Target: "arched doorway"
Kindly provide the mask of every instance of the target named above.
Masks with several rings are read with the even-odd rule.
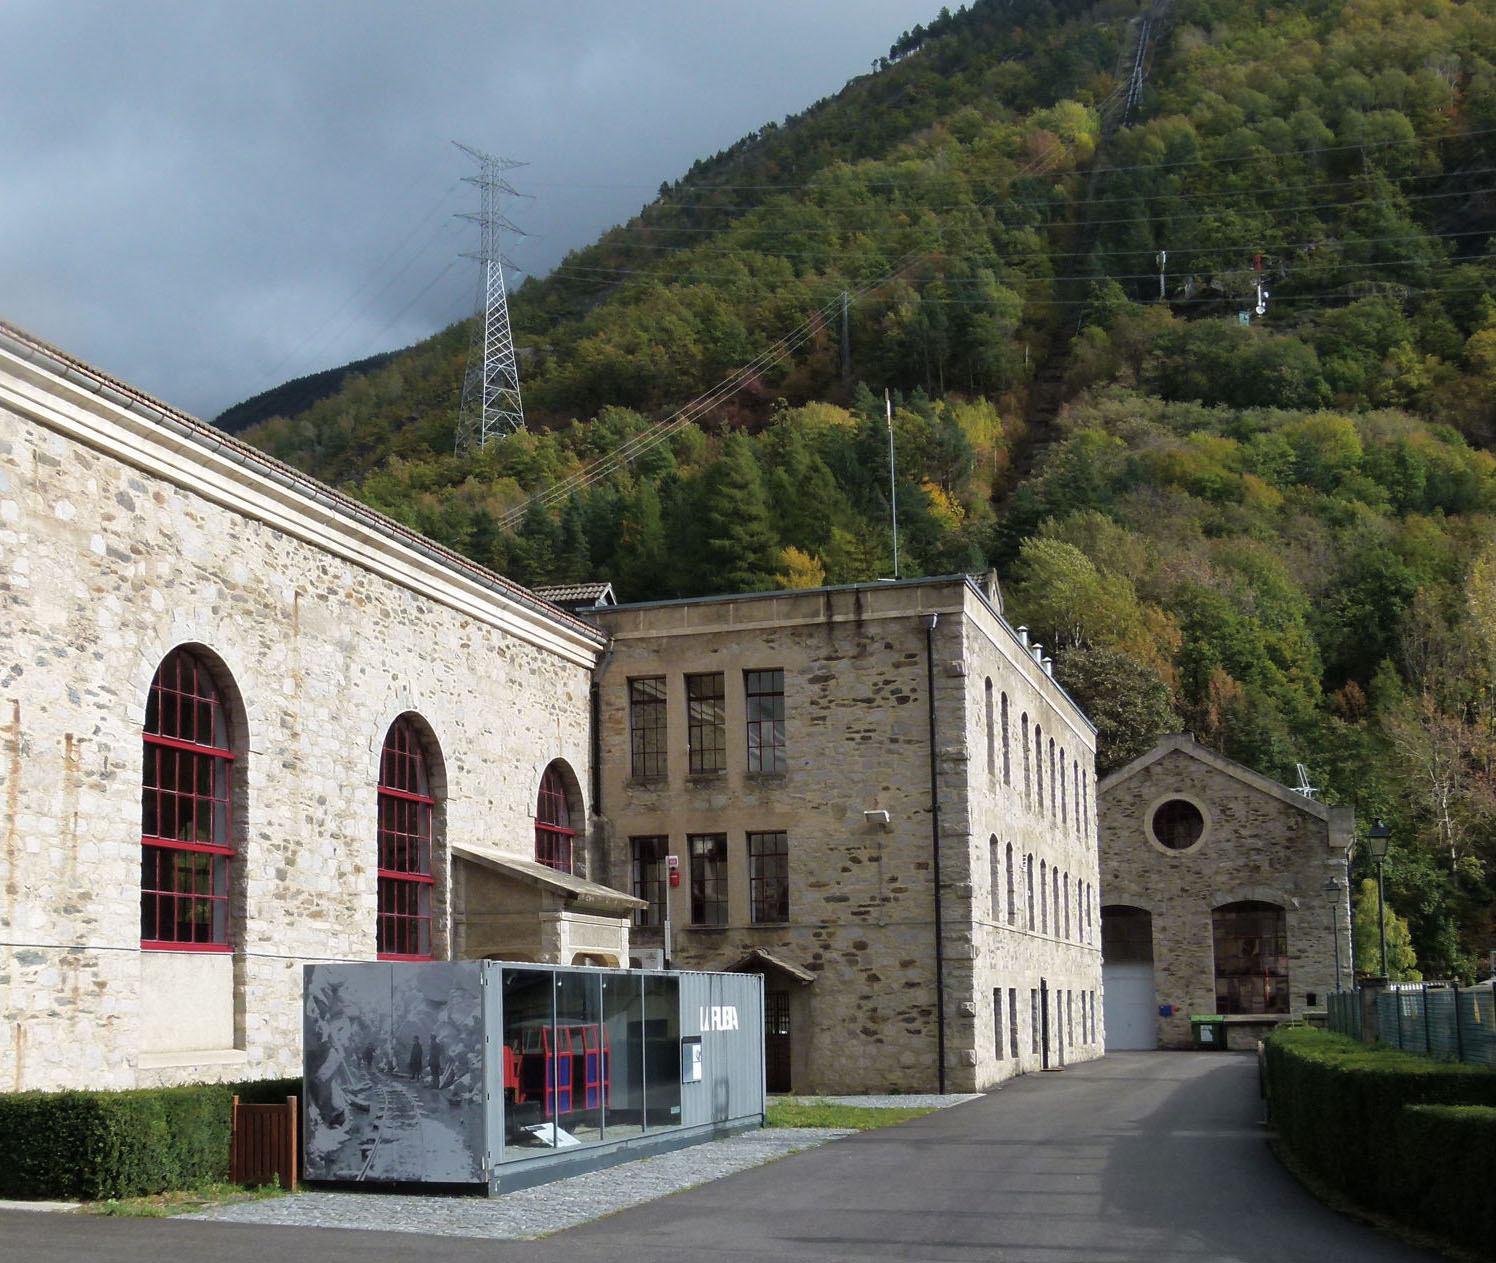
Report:
[[[1157,1047],[1157,1015],[1154,981],[1152,917],[1146,909],[1126,905],[1109,905],[1101,909],[1104,1006],[1107,1051],[1153,1049]]]

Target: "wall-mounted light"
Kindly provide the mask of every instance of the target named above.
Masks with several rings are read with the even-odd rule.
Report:
[[[891,820],[890,813],[882,808],[864,811],[864,819],[871,826],[875,826],[884,832],[889,832],[891,828]]]

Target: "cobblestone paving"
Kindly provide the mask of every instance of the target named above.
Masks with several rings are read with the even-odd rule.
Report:
[[[357,1228],[494,1239],[534,1239],[848,1135],[845,1129],[783,1129],[759,1130],[494,1197],[453,1197],[355,1192],[302,1192],[286,1197],[212,1208],[193,1218],[287,1226]]]
[[[291,1196],[212,1208],[193,1218],[284,1226],[358,1228],[492,1239],[534,1239],[849,1135],[846,1129],[776,1128],[757,1130],[491,1198],[348,1192],[303,1191]],[[786,1098],[888,1108],[945,1107],[976,1098],[972,1095],[893,1095]]]

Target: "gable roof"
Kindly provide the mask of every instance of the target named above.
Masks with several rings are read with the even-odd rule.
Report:
[[[1153,748],[1098,782],[1098,795],[1104,795],[1114,786],[1132,778],[1171,753],[1179,752],[1257,791],[1303,811],[1307,814],[1327,823],[1344,813],[1347,817],[1346,829],[1349,833],[1350,809],[1331,808],[1220,754],[1197,742],[1191,732],[1165,735]]]

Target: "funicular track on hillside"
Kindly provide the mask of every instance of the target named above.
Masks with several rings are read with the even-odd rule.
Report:
[[[1069,248],[1055,254],[1061,278],[1056,287],[1057,317],[1047,351],[1038,367],[1029,392],[1025,429],[1015,452],[1007,496],[1028,477],[1054,437],[1054,424],[1063,402],[1063,388],[1071,338],[1078,332],[1090,281],[1081,272],[1099,233],[1094,211],[1103,198],[1109,172],[1106,161],[1109,141],[1118,129],[1132,121],[1138,109],[1156,48],[1169,23],[1173,0],[1153,0],[1142,12],[1130,19],[1114,73],[1120,85],[1102,106],[1098,142],[1092,159],[1083,200],[1078,203],[1069,232]]]

